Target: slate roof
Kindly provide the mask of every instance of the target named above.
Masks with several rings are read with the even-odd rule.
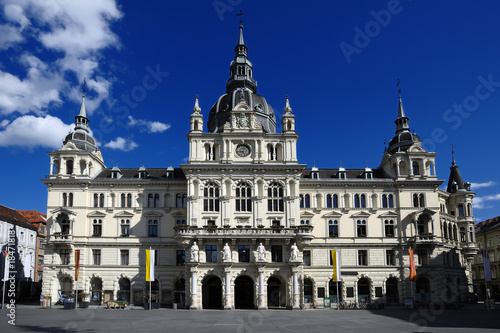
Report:
[[[0,220],[5,221],[18,226],[33,230],[37,230],[37,227],[31,224],[25,217],[15,210],[4,206],[0,204]]]
[[[139,168],[120,168],[121,175],[122,175],[120,179],[112,179],[111,176],[112,168],[108,168],[101,171],[94,179],[97,180],[110,180],[114,181],[127,180],[136,180],[140,181],[157,180],[167,180],[166,176],[167,172],[167,168],[145,168],[148,174],[148,178],[144,179],[138,178]],[[174,168],[174,176],[173,180],[184,180],[186,179],[182,169],[178,168]]]
[[[365,169],[346,169],[342,172],[346,173],[346,180],[361,179],[366,180],[365,176],[364,178]],[[320,179],[339,179],[339,169],[318,169]],[[381,169],[372,169],[373,179],[391,180],[392,178],[388,175]],[[313,171],[310,169],[305,169],[302,173],[301,178],[306,179],[312,179],[311,172]]]

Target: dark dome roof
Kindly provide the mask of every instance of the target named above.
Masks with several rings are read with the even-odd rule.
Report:
[[[70,141],[80,150],[91,152],[96,151],[96,146],[95,141],[93,137],[87,133],[83,131],[77,131],[68,134],[62,143],[65,144],[69,141]]]
[[[410,133],[410,132],[405,131],[395,135],[389,144],[388,151],[392,154],[399,151],[404,151],[408,150],[409,147],[416,143],[420,143],[421,145],[421,141],[420,137],[415,134]]]
[[[207,125],[209,133],[223,132],[224,124],[230,120],[230,111],[240,102],[239,89],[236,89],[221,96],[211,109]],[[276,121],[274,112],[272,108],[262,96],[255,93],[248,89],[244,89],[244,98],[250,109],[254,111],[256,116],[257,121],[261,124],[265,133],[276,133]]]

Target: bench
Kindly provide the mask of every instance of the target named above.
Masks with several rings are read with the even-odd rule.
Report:
[[[108,301],[107,304],[107,309],[126,309],[127,305],[127,302],[125,301]]]

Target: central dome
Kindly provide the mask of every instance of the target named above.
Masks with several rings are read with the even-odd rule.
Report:
[[[252,77],[253,68],[252,64],[247,57],[247,48],[244,43],[243,36],[243,26],[240,24],[240,30],[239,41],[235,48],[235,57],[230,66],[230,73],[231,77],[226,81],[226,94],[222,95],[210,110],[207,126],[209,133],[215,133],[222,132],[226,123],[230,121],[231,110],[243,99],[253,112],[255,112],[256,120],[262,125],[264,133],[276,133],[276,121],[273,109],[262,96],[257,94],[257,82]]]

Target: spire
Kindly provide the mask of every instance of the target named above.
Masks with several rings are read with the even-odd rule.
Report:
[[[291,107],[290,106],[288,93],[287,93],[286,97],[286,101],[285,110],[284,108],[285,113],[288,113],[292,111]]]
[[[198,113],[202,110],[201,109],[199,106],[199,101],[198,94],[196,94],[195,100],[195,104],[193,110],[194,113]]]
[[[238,43],[235,47],[235,56],[234,60],[230,63],[230,74],[231,76],[229,80],[227,80],[226,87],[226,92],[228,93],[242,87],[256,93],[257,83],[252,77],[253,68],[252,63],[248,60],[247,55],[247,48],[244,43],[243,32],[243,26],[241,23],[239,26],[239,36]]]
[[[460,190],[466,190],[466,188],[463,180],[459,170],[459,166],[456,163],[454,156],[454,146],[451,146],[452,150],[452,165],[450,168],[450,175],[447,188],[447,192],[452,193],[454,193]]]
[[[75,131],[83,131],[87,133],[89,133],[89,128],[88,126],[89,120],[86,116],[85,99],[85,95],[82,96],[82,101],[80,109],[79,115],[75,117]]]
[[[395,135],[399,134],[403,132],[408,132],[410,131],[409,122],[409,118],[405,116],[402,100],[401,96],[399,96],[398,114],[398,118],[395,121],[396,126],[396,130]]]

